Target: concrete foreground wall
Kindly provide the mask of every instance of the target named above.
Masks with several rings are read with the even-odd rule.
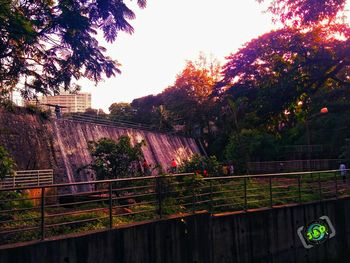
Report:
[[[207,213],[192,215],[147,223],[80,236],[56,240],[50,240],[29,245],[4,249],[0,249],[0,262],[19,263],[94,263],[103,262],[108,263],[121,262],[132,263],[195,262],[199,263],[240,262],[350,262],[350,198],[338,200],[334,200],[297,206],[292,206],[241,213],[234,213],[211,216]],[[336,236],[319,246],[308,250],[304,249],[297,235],[297,228],[326,214],[331,220],[336,230]]]

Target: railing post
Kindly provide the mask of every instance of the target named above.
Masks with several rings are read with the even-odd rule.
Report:
[[[38,169],[37,172],[37,183],[38,187],[40,184],[39,173],[40,173]]]
[[[159,218],[162,218],[162,189],[161,176],[158,175],[156,178],[156,185],[157,193],[156,193],[158,204],[158,212]]]
[[[109,228],[112,229],[113,227],[113,222],[112,207],[112,182],[109,182]]]
[[[192,183],[192,213],[195,213],[196,206],[195,205],[195,182],[196,184],[195,179],[196,175],[194,175],[194,179]]]
[[[247,211],[247,179],[248,178],[244,177],[244,210]]]
[[[335,187],[335,197],[337,200],[338,196],[338,192],[337,194],[338,190],[337,176],[337,172],[334,172]]]
[[[17,175],[17,172],[15,172],[13,176],[13,188],[15,188],[15,179]]]
[[[318,173],[318,183],[319,197],[320,202],[322,199],[321,184],[320,177],[320,173]]]
[[[214,210],[213,203],[213,189],[212,180],[209,180],[210,184],[210,214],[213,214]]]
[[[273,206],[272,197],[272,178],[270,175],[269,180],[269,186],[270,200],[270,208],[274,207]]]
[[[44,240],[45,238],[45,187],[42,187],[41,190],[41,228],[40,226],[41,232],[41,239]]]
[[[299,174],[298,179],[298,199],[300,205],[301,203],[301,177]]]

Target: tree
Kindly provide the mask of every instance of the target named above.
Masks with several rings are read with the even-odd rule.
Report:
[[[345,143],[342,148],[342,152],[340,156],[338,157],[345,159],[346,163],[347,161],[349,166],[350,158],[350,140],[348,137],[345,141]]]
[[[279,20],[284,24],[291,24],[294,26],[312,26],[321,23],[328,24],[335,21],[339,18],[339,14],[344,10],[347,0],[324,0],[320,1],[314,0],[272,0],[268,9],[275,17],[275,20]],[[259,2],[264,2],[264,0],[256,0]]]
[[[142,147],[146,143],[143,141],[137,143],[132,147],[129,136],[121,136],[117,142],[111,139],[105,138],[100,139],[98,142],[89,142],[89,149],[93,157],[93,160],[90,166],[96,173],[97,180],[112,179],[127,177],[137,174],[137,171],[139,164],[143,158]]]
[[[334,27],[318,28],[305,32],[289,28],[273,31],[251,41],[236,53],[229,56],[228,61],[223,68],[224,78],[216,93],[224,92],[235,98],[244,96],[248,99],[250,108],[256,112],[262,123],[273,122],[273,118],[288,110],[293,110],[299,100],[303,100],[307,111],[311,95],[322,89],[334,89],[350,85],[348,75],[350,64],[350,29],[342,24]],[[344,37],[340,39],[337,34]]]
[[[135,99],[132,101],[131,106],[134,109],[135,113],[134,117],[134,121],[143,123],[148,124],[152,124],[156,125],[159,123],[157,118],[156,117],[155,109],[161,105],[162,105],[163,101],[162,100],[161,95],[149,95],[147,96]]]
[[[43,94],[58,94],[60,89],[75,90],[80,88],[73,81],[85,77],[96,82],[100,81],[104,75],[109,77],[121,72],[118,68],[119,64],[104,54],[105,48],[99,46],[96,36],[98,30],[102,29],[105,39],[109,42],[114,42],[119,31],[133,33],[133,28],[128,21],[136,16],[127,6],[123,0],[94,0],[90,1],[80,0],[71,0],[51,1],[47,0],[31,1],[0,0],[0,81],[2,89],[9,91],[18,84],[23,82],[22,93],[23,97],[34,97],[38,91]],[[137,0],[138,5],[142,8],[146,6],[146,0]]]
[[[192,131],[197,126],[202,130],[205,128],[209,130],[209,123],[211,120],[210,116],[212,116],[211,111],[213,108],[213,103],[212,92],[217,80],[219,79],[220,67],[219,63],[214,58],[208,59],[201,53],[196,61],[188,61],[184,69],[177,76],[174,85],[164,90],[162,96],[165,107],[170,111],[173,120],[186,125],[188,131]]]
[[[272,160],[276,158],[276,153],[278,152],[278,148],[276,143],[276,139],[272,135],[260,130],[254,129],[244,129],[238,133],[234,133],[232,134],[226,147],[225,148],[225,154],[226,160],[233,161],[237,171],[240,173],[245,173],[248,169],[247,163],[251,161],[259,161]]]
[[[98,110],[96,109],[91,108],[87,108],[84,113],[88,115],[97,116],[98,112]]]
[[[135,120],[145,122],[158,127],[160,126],[168,128],[179,124],[185,125],[187,132],[192,132],[195,127],[204,128],[208,128],[212,116],[211,111],[213,108],[213,99],[211,96],[214,86],[220,75],[220,66],[216,59],[210,57],[208,58],[201,52],[197,60],[191,61],[187,61],[185,68],[177,75],[174,85],[167,88],[161,93],[157,95],[152,95],[134,100],[131,104],[134,109],[137,110]]]
[[[153,110],[155,114],[154,117],[156,119],[155,122],[158,121],[160,121],[159,122],[158,126],[155,126],[159,129],[171,129],[172,127],[170,123],[170,112],[166,109],[164,105],[159,105],[158,107],[154,107]]]
[[[130,104],[131,103],[120,102],[122,103],[113,103],[109,108],[110,113],[110,117],[113,119],[120,120],[132,120],[134,113],[134,111]]]
[[[1,145],[0,147],[0,180],[4,178],[7,175],[13,175],[14,171],[14,170],[16,167],[16,165],[14,161],[9,155],[5,148],[4,149]]]

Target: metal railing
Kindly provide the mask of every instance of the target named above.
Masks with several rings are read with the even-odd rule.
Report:
[[[48,185],[53,184],[53,170],[51,169],[47,169],[45,170],[27,170],[15,171],[14,175],[6,175],[3,180],[0,181],[0,188],[7,188],[24,187],[37,186]]]
[[[68,116],[64,118],[66,119],[78,122],[93,123],[103,125],[128,128],[139,129],[151,131],[155,131],[169,133],[184,134],[180,132],[175,130],[162,128],[162,129],[149,125],[141,123],[137,123],[124,120],[119,120],[109,119],[105,117],[97,116],[90,115],[82,113],[74,113],[67,115]]]
[[[241,210],[246,211],[257,208],[268,207],[272,208],[278,206],[293,203],[301,204],[306,202],[317,201],[348,196],[349,192],[348,182],[340,174],[338,169],[328,171],[291,173],[204,178],[191,173],[185,174],[118,179],[112,180],[83,182],[35,187],[18,187],[10,189],[0,189],[0,245],[31,240],[38,240],[60,235],[85,232],[91,230],[117,227],[121,225],[142,221],[153,220],[166,217],[170,215],[192,213],[205,210],[211,213],[216,213]],[[93,185],[94,192],[85,192],[58,194],[73,185],[78,186],[88,184]],[[34,195],[27,194],[32,191]]]
[[[309,167],[313,171],[318,171],[335,169],[339,167],[339,163],[345,160],[341,159],[313,159],[309,160],[298,160],[278,161],[256,162],[249,162],[248,165],[249,170],[253,173],[263,173],[284,172],[294,172],[309,171]]]

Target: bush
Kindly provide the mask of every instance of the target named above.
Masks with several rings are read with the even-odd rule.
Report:
[[[1,180],[7,175],[12,175],[14,174],[14,170],[16,166],[15,162],[14,161],[9,155],[9,154],[4,147],[0,146],[0,180]]]
[[[207,157],[196,154],[195,155],[194,154],[190,160],[188,160],[184,161],[182,165],[179,168],[180,172],[189,173],[195,173],[200,174],[204,176],[209,176],[207,175],[214,176],[219,175],[220,171],[220,165],[215,156],[213,156]]]
[[[0,100],[0,106],[1,106],[7,110],[7,111],[11,112],[15,112],[16,105],[10,100],[8,99],[2,99],[4,100]]]
[[[127,177],[137,174],[139,166],[139,164],[143,158],[142,147],[146,143],[143,141],[137,143],[132,147],[130,139],[128,136],[121,136],[117,142],[111,139],[107,138],[103,138],[96,142],[89,142],[89,149],[93,157],[93,161],[89,166],[96,172],[97,180],[112,179]]]
[[[51,116],[51,111],[49,110],[44,110],[38,106],[31,104],[27,104],[25,108],[27,112],[31,114],[35,114],[39,116],[40,118],[48,120]]]

